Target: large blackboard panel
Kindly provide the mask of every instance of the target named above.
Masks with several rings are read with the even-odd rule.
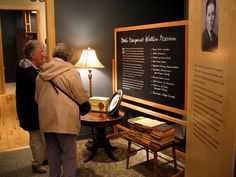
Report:
[[[124,92],[124,98],[132,101],[137,102],[169,111],[181,114],[186,114],[186,91],[187,59],[187,21],[181,21],[179,22],[173,22],[157,24],[137,26],[132,27],[116,28],[115,33],[115,89],[121,88]]]

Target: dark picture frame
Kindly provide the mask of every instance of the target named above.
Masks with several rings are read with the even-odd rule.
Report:
[[[119,107],[121,103],[123,96],[123,91],[120,89],[118,89],[113,95],[109,102],[107,109],[107,114],[110,116],[118,116],[119,114]]]

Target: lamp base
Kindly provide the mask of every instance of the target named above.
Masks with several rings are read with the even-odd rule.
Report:
[[[89,74],[88,72],[89,84],[89,96],[92,97],[92,70],[90,69],[88,70]]]

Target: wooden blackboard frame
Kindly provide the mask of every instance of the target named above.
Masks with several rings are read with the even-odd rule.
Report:
[[[185,65],[184,72],[185,77],[184,82],[184,96],[183,94],[184,103],[183,108],[178,108],[171,106],[162,104],[148,100],[144,99],[140,99],[140,98],[125,94],[125,91],[123,97],[125,100],[129,100],[133,102],[139,103],[152,107],[172,112],[183,115],[186,115],[187,109],[186,104],[187,106],[187,75],[188,57],[187,53],[188,45],[188,35],[187,37],[188,31],[188,23],[185,19],[184,21],[169,22],[154,24],[143,25],[127,27],[115,28],[114,31],[114,51],[113,72],[113,91],[115,91],[121,88],[118,88],[118,73],[119,71],[117,67],[118,60],[117,55],[117,35],[118,33],[130,31],[130,32],[151,29],[155,30],[156,29],[161,29],[165,30],[165,28],[171,28],[175,29],[177,27],[182,27],[184,28],[185,38],[185,46],[180,50],[184,50],[184,59],[184,67]],[[137,105],[133,105],[124,101],[123,101],[122,105],[123,105],[127,106],[131,108],[133,107],[137,108]],[[176,121],[181,124],[185,124],[185,122],[180,122]]]

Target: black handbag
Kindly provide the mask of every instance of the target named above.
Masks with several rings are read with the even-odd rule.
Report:
[[[82,105],[78,104],[80,109],[80,114],[84,116],[85,115],[91,110],[91,106],[89,102],[90,101],[87,101],[83,103],[81,104]]]
[[[59,87],[51,80],[49,80],[50,83],[53,87],[57,94],[59,93],[57,89],[58,89],[66,95],[79,106],[80,111],[80,115],[84,115],[83,116],[87,114],[91,109],[91,105],[90,105],[89,101],[83,102],[85,103],[80,104],[73,98],[69,95],[63,90]]]

